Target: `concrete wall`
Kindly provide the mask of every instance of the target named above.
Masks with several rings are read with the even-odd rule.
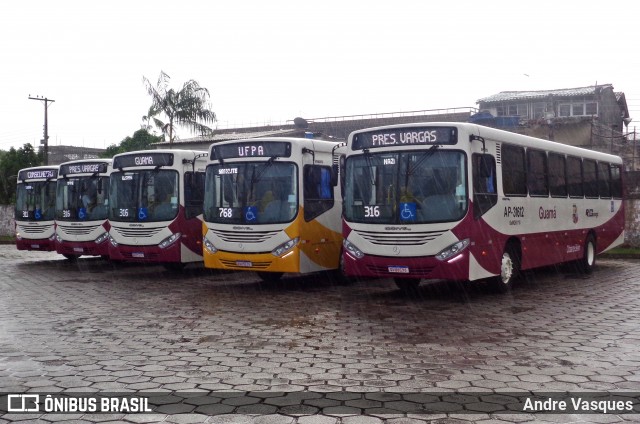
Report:
[[[0,236],[12,236],[15,234],[14,205],[0,205]]]

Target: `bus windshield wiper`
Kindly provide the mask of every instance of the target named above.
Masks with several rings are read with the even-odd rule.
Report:
[[[434,144],[421,156],[417,162],[412,165],[408,163],[406,168],[404,185],[405,192],[408,185],[409,176],[413,174],[422,164],[427,158],[431,157],[440,146],[439,144]]]

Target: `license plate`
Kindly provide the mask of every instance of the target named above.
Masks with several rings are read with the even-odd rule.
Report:
[[[236,265],[242,267],[252,267],[252,262],[250,261],[236,261]]]
[[[132,257],[137,258],[144,258],[144,253],[142,252],[133,252],[132,255]]]
[[[38,249],[40,247],[39,244],[33,244],[32,243],[31,248]]]
[[[389,266],[388,268],[388,272],[393,273],[399,273],[408,274],[409,272],[409,268],[406,266]]]
[[[73,249],[73,251],[79,253],[83,253],[83,248],[77,248],[77,247]]]

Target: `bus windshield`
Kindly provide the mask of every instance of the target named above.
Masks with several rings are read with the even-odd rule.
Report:
[[[56,182],[55,181],[42,181],[17,184],[15,214],[15,219],[21,221],[40,221],[53,220],[55,215],[55,198]]]
[[[87,176],[81,177],[58,179],[57,189],[56,206],[56,219],[63,221],[88,220],[103,220],[107,218],[108,196],[109,177]]]
[[[468,205],[467,195],[466,166],[466,156],[463,152],[447,150],[432,150],[370,153],[349,157],[346,164],[346,178],[344,199],[345,217],[348,221],[390,224],[447,222],[460,220],[466,213]]]
[[[178,172],[174,170],[135,170],[115,172],[111,175],[110,184],[109,207],[109,219],[114,221],[127,222],[152,222],[172,220],[176,217],[179,209]]]
[[[260,162],[246,162],[230,164],[220,164],[208,165],[206,173],[206,190],[204,204],[204,214],[206,222],[256,224],[273,223],[284,223],[292,221],[296,215],[298,198],[297,173],[296,164],[284,162],[262,161]]]

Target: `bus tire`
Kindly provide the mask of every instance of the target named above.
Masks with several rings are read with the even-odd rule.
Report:
[[[500,274],[492,279],[492,285],[495,290],[501,293],[509,292],[512,288],[520,273],[521,258],[519,250],[514,243],[508,243],[501,257],[500,266]]]
[[[394,278],[394,282],[399,289],[404,293],[415,293],[419,287],[421,279],[419,278]]]
[[[589,234],[585,241],[584,247],[584,251],[582,259],[578,260],[578,271],[583,274],[591,274],[594,268],[596,260],[596,242],[595,238],[593,234]]]
[[[263,281],[266,282],[275,282],[280,280],[284,273],[282,272],[257,272],[258,277]]]

